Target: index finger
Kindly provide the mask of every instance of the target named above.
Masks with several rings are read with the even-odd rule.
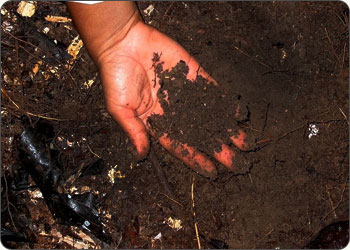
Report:
[[[187,145],[188,144],[183,144],[171,138],[166,133],[159,138],[159,143],[173,155],[184,162],[187,165],[200,174],[209,178],[214,179],[217,175],[216,167],[212,161],[208,159],[208,157],[194,149],[194,148]]]

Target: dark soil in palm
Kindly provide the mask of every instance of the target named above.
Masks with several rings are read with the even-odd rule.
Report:
[[[241,97],[231,89],[218,87],[204,78],[198,75],[194,81],[187,80],[188,66],[181,60],[173,69],[165,71],[160,67],[156,67],[156,75],[159,79],[161,86],[157,94],[159,98],[165,115],[152,115],[148,120],[157,137],[161,136],[165,133],[174,140],[173,147],[176,148],[178,143],[186,144],[195,148],[209,156],[213,156],[215,152],[221,152],[222,143],[228,145],[232,145],[230,137],[238,135],[238,123],[248,119],[248,112],[246,106],[242,105],[243,102],[239,103]],[[240,107],[240,113],[236,115],[238,107]],[[184,149],[183,156],[189,153]],[[236,169],[236,174],[243,169]],[[161,61],[156,65],[161,66]],[[155,58],[159,57],[156,54]]]

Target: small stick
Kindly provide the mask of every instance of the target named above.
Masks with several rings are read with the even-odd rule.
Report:
[[[24,110],[20,108],[18,104],[12,100],[12,99],[5,90],[1,87],[1,92],[4,96],[8,98],[11,103],[15,106],[15,108],[30,116],[32,116],[48,120],[65,121],[70,120],[68,119],[62,119],[49,117],[38,114],[35,114]]]
[[[35,48],[39,50],[45,54],[46,55],[50,55],[50,53],[41,48],[40,47],[33,44],[17,37],[9,32],[8,32],[4,30],[3,30],[5,33],[9,35],[16,40],[26,44]],[[49,57],[54,60],[56,63],[60,64],[63,62],[58,61],[55,57],[51,56]]]
[[[154,169],[155,170],[160,182],[162,186],[166,192],[171,197],[175,197],[171,189],[167,180],[167,178],[163,170],[160,165],[158,160],[155,155],[154,150],[151,148],[150,150],[149,157],[148,157],[151,162]]]
[[[236,46],[233,47],[240,52],[240,53],[244,55],[250,59],[255,61],[267,68],[271,70],[272,70],[272,67],[271,67],[263,62],[255,58],[254,58],[246,53]]]
[[[167,9],[166,10],[162,17],[163,19],[167,14],[168,12],[175,2],[171,2],[171,3]]]
[[[8,188],[6,176],[4,173],[5,189],[5,190],[7,205],[6,203],[8,213],[11,221],[15,230],[18,232],[18,230],[13,220],[12,213],[11,213],[9,204],[10,204],[8,196]]]
[[[19,62],[19,45],[17,39],[15,42],[16,58],[16,63],[17,73],[18,79],[21,84],[22,92],[22,97],[24,94],[24,89],[23,82],[20,75]],[[23,99],[22,100],[23,102]]]
[[[88,148],[91,153],[98,158],[102,158],[100,156],[93,152],[89,145],[87,145]]]
[[[333,44],[330,38],[326,27],[325,28],[324,27],[325,31],[329,44],[330,43],[332,50],[333,53],[338,63],[340,64],[340,60],[337,54],[336,53],[335,48],[334,50]]]
[[[20,108],[11,98],[5,90],[1,87],[1,93],[5,95],[10,101],[17,109],[21,109]]]
[[[247,129],[252,130],[257,132],[262,133],[262,131],[260,131],[257,129],[250,127],[242,125],[241,126],[241,127]]]
[[[259,141],[256,142],[256,144],[259,144],[276,140],[279,140],[294,132],[295,132],[310,124],[317,123],[322,124],[326,124],[332,122],[336,122],[345,121],[342,119],[330,119],[332,120],[324,121],[315,121],[309,122],[309,121],[305,123],[305,124],[298,127],[292,130],[286,132],[276,137],[263,139]]]
[[[45,63],[51,66],[52,66],[51,64],[46,61],[42,58],[40,58],[37,56],[33,54],[26,49],[21,45],[19,45],[19,49],[20,48],[26,52],[27,53],[34,58],[35,58],[41,61],[45,61]],[[3,41],[1,41],[1,45],[2,44],[9,47],[14,48],[15,48],[15,45],[9,44]]]
[[[345,43],[344,46],[343,50],[342,63],[339,70],[339,76],[341,74],[343,69],[345,58],[346,51],[346,47],[347,43]]]
[[[279,140],[296,131],[302,128],[308,124],[304,124],[306,125],[303,125],[297,128],[290,131],[286,132],[283,134],[274,138],[269,138],[261,140],[257,142],[256,143],[256,144],[260,144],[266,142],[267,142],[275,140]]]
[[[267,108],[265,114],[264,124],[262,129],[262,133],[264,133],[264,132],[267,122],[268,115],[270,104],[269,102],[267,105]]]
[[[198,231],[198,227],[196,217],[195,211],[194,196],[194,177],[192,180],[191,194],[192,200],[192,206],[193,214],[195,222],[194,223],[196,235],[196,237],[198,245],[198,249],[201,249],[201,245]]]
[[[12,37],[16,40],[22,42],[35,48],[45,53],[46,54],[48,54],[48,52],[35,45],[31,43],[21,39],[10,33],[11,32],[4,31],[4,32]]]
[[[306,211],[307,213],[308,221],[308,225],[310,232],[312,230],[311,227],[311,222],[308,210]]]
[[[339,109],[341,113],[345,118],[349,126],[349,122],[347,117],[344,112],[343,112],[341,108],[339,108]]]
[[[344,188],[343,189],[339,200],[332,210],[326,215],[325,216],[324,218],[327,218],[329,214],[333,213],[340,205],[343,200],[344,194],[347,186],[348,178],[344,184]]]
[[[331,207],[332,210],[330,211],[333,211],[334,218],[337,218],[337,216],[336,212],[334,208],[334,205],[332,200],[328,189],[326,189],[330,203]]]
[[[248,174],[251,184],[253,184],[253,181],[250,173],[248,173]]]
[[[182,207],[184,207],[181,203],[170,197],[166,194],[161,192],[159,193],[165,196],[165,197],[177,204]]]

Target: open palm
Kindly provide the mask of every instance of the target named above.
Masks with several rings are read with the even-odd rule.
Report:
[[[153,135],[152,131],[147,122],[148,117],[154,114],[163,114],[163,110],[158,100],[157,93],[160,86],[155,77],[153,61],[154,53],[161,54],[161,59],[164,63],[163,70],[171,69],[182,59],[189,67],[188,79],[194,80],[198,74],[215,82],[205,71],[200,68],[198,62],[192,57],[177,43],[167,36],[153,28],[141,22],[137,22],[130,30],[123,40],[119,43],[105,51],[98,64],[102,81],[107,109],[112,116],[121,126],[128,135],[135,147],[140,158],[146,157],[149,149],[149,144],[148,133]],[[162,146],[175,156],[182,160],[186,164],[198,172],[207,176],[215,176],[216,172],[216,168],[214,163],[207,156],[186,144],[176,143],[171,139],[171,135],[164,134],[161,138],[157,138]],[[222,144],[222,152],[212,155],[215,159],[230,169],[234,169],[233,160],[235,157],[235,153],[229,146]],[[242,130],[239,135],[231,139],[240,150],[246,150],[249,146],[245,143],[246,135]],[[185,156],[181,153],[184,149],[190,153]],[[175,147],[171,145],[178,145]]]

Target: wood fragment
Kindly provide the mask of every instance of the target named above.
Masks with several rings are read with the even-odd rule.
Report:
[[[160,165],[158,160],[155,154],[153,149],[151,148],[150,150],[149,157],[148,157],[151,162],[154,169],[162,187],[169,196],[174,200],[175,200],[174,198],[175,196],[170,187],[166,176],[163,170]]]
[[[341,108],[339,108],[339,109],[341,113],[344,117],[345,118],[348,125],[350,125],[347,117]]]
[[[194,219],[194,224],[196,235],[197,242],[198,246],[198,249],[201,249],[201,244],[198,231],[198,226],[196,218],[195,208],[194,197],[194,179],[193,177],[191,189],[192,206],[192,207]]]
[[[267,105],[267,106],[265,114],[264,124],[262,130],[261,129],[263,135],[267,122],[268,115],[270,104],[269,102]]]
[[[330,210],[334,212],[333,213],[334,218],[337,218],[337,214],[336,214],[332,198],[331,199],[330,193],[328,189],[326,189],[329,201],[330,201],[331,209],[333,210]]]
[[[343,73],[344,61],[345,63],[346,48],[347,43],[345,43],[343,49],[343,54],[340,67],[339,68],[339,74],[337,75],[341,75],[342,71]]]
[[[91,153],[98,158],[101,158],[99,155],[92,151],[92,150],[88,144],[87,146],[88,148]]]
[[[64,23],[71,22],[72,20],[71,18],[60,16],[53,16],[49,15],[45,17],[45,20],[51,22],[60,23]]]
[[[343,184],[344,186],[342,190],[341,195],[338,202],[337,203],[334,207],[329,213],[324,216],[323,220],[324,220],[332,213],[338,209],[338,208],[341,204],[343,200],[345,191],[346,191],[347,188],[348,190],[348,183],[349,179],[348,178],[344,184]]]
[[[24,17],[30,17],[34,15],[35,14],[36,6],[34,1],[21,1],[18,6],[17,13],[23,16]]]
[[[162,17],[162,19],[166,16],[167,16],[168,13],[171,8],[174,4],[176,2],[171,2],[170,4],[164,13]]]
[[[60,64],[62,62],[58,61],[55,57],[50,56],[51,53],[44,50],[42,48],[31,43],[17,37],[11,33],[5,30],[2,31],[4,32],[16,40],[23,43],[28,45],[34,47],[34,48],[39,50],[49,57],[53,59],[56,63]],[[25,50],[23,46],[19,45],[21,48],[22,49],[26,51],[27,53],[40,60],[42,60],[42,59],[35,56],[29,52],[30,51]]]
[[[8,196],[8,186],[6,176],[4,173],[3,178],[4,176],[5,185],[5,189],[6,201],[7,211],[9,215],[11,222],[15,230],[18,231],[18,230],[14,222],[11,211],[10,210],[10,205],[9,207],[10,202]]]
[[[159,193],[163,195],[170,200],[182,207],[184,207],[181,203],[170,197],[166,194],[164,193]]]
[[[251,56],[236,46],[233,47],[236,49],[236,50],[250,59],[257,62],[263,66],[271,70],[272,70],[272,67],[261,61]]]
[[[14,105],[16,109],[29,116],[32,116],[48,120],[62,121],[66,121],[70,119],[63,119],[50,117],[38,114],[35,114],[24,110],[20,108],[20,106],[15,102],[12,99],[5,90],[1,86],[1,93]]]
[[[67,49],[68,54],[69,54],[74,58],[72,59],[76,59],[76,58],[79,53],[81,48],[82,48],[83,44],[82,40],[80,39],[79,35],[77,36],[73,39],[71,43]]]
[[[332,120],[322,121],[309,121],[305,123],[306,124],[300,126],[296,128],[286,132],[276,137],[263,139],[256,142],[256,144],[260,144],[272,141],[277,141],[281,139],[282,139],[288,135],[297,131],[303,128],[308,126],[310,124],[328,124],[332,122],[344,122],[344,119],[330,119]]]
[[[326,35],[326,36],[331,47],[333,53],[339,65],[341,62],[335,50],[332,42],[330,38],[326,27],[324,28]]]

